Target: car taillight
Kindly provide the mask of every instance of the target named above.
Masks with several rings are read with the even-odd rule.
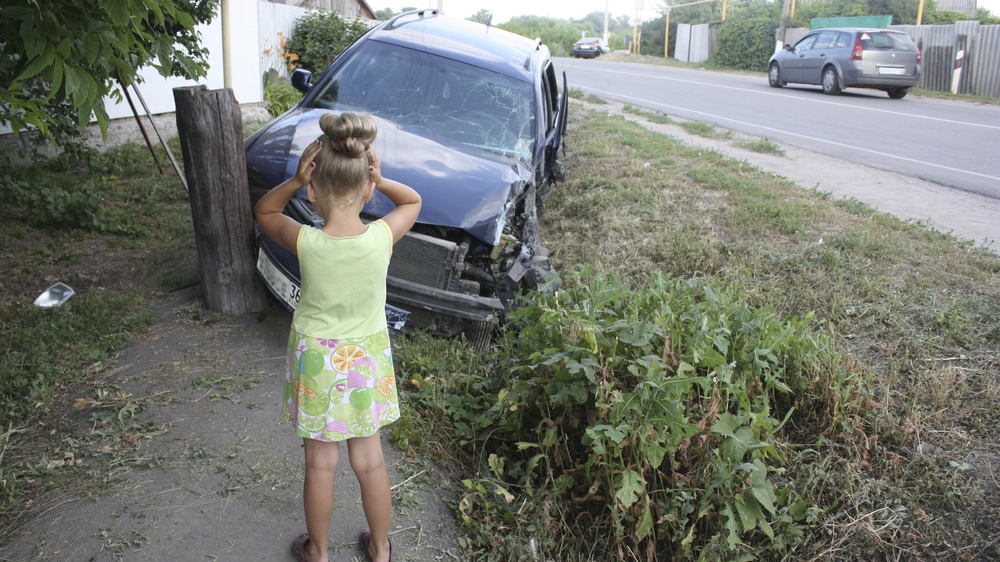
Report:
[[[921,64],[922,60],[922,56],[920,51],[918,47],[917,50],[916,64]]]
[[[856,36],[854,46],[851,57],[851,60],[862,61],[863,49],[860,39]]]

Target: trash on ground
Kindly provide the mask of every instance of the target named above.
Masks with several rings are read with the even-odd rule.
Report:
[[[64,283],[58,282],[50,287],[40,295],[34,302],[35,306],[48,308],[62,306],[69,298],[76,293],[73,289]]]

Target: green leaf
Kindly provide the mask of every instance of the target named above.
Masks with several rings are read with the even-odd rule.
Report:
[[[731,549],[735,549],[738,545],[740,541],[737,531],[737,523],[736,518],[733,513],[732,507],[727,503],[721,513],[725,519],[724,527],[727,532],[727,542],[730,548]]]
[[[647,497],[643,510],[636,528],[636,539],[640,540],[646,537],[652,532],[653,526],[652,516],[650,506],[649,498]]]
[[[41,74],[43,70],[54,62],[55,58],[55,48],[49,43],[43,53],[31,61],[28,65],[13,81],[11,87],[18,82],[26,78],[30,78]]]
[[[776,509],[774,505],[776,498],[772,485],[767,479],[763,479],[758,482],[755,481],[753,486],[751,489],[753,495],[768,512],[775,516],[776,512]]]
[[[738,497],[736,499],[736,505],[742,527],[745,531],[756,527],[758,518],[762,518],[764,516],[757,501],[751,497],[745,499]]]
[[[646,482],[638,472],[631,470],[626,470],[622,475],[621,483],[616,492],[616,497],[625,509],[634,504],[645,491]]]
[[[711,431],[727,437],[735,436],[735,432],[739,425],[738,419],[733,415],[727,412],[720,415],[717,421],[711,427]]]

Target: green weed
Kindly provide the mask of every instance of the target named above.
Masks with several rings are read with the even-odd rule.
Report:
[[[758,153],[779,155],[780,156],[784,156],[785,152],[779,145],[768,139],[755,139],[751,140],[743,139],[745,140],[740,140],[735,143],[738,146]]]
[[[995,375],[995,351],[1000,335],[1000,258],[919,224],[895,219],[854,200],[835,200],[714,152],[695,149],[604,112],[580,111],[571,126],[575,164],[548,202],[543,240],[568,283],[553,297],[538,297],[517,312],[496,353],[473,357],[456,342],[436,343],[407,338],[398,346],[400,374],[419,373],[419,384],[403,384],[413,421],[406,429],[410,446],[438,451],[462,467],[464,494],[459,506],[466,549],[475,560],[531,559],[588,560],[897,559],[949,559],[957,542],[975,559],[997,557],[998,494],[985,463],[966,462],[998,440],[1000,382]],[[756,354],[729,356],[734,349],[772,349],[770,341],[784,341],[778,364]],[[915,452],[918,447],[937,452],[926,458]]]

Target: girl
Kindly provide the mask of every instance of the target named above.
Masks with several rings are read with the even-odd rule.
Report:
[[[380,162],[371,146],[377,134],[377,124],[368,113],[325,114],[319,121],[324,135],[305,149],[295,176],[269,192],[255,207],[256,218],[267,235],[299,257],[302,288],[301,299],[294,313],[288,345],[288,369],[283,412],[305,444],[304,507],[307,531],[292,543],[293,556],[301,562],[327,562],[328,532],[334,504],[334,483],[339,457],[339,442],[346,440],[350,463],[359,481],[364,512],[370,528],[361,532],[360,545],[371,562],[391,561],[391,545],[388,534],[391,505],[391,493],[380,440],[380,428],[400,418],[384,307],[387,269],[393,244],[413,226],[421,207],[421,197],[409,187],[381,176]],[[282,213],[287,201],[305,184],[309,199],[326,221],[321,229],[301,224]],[[377,188],[397,207],[379,220],[365,225],[359,214]]]

